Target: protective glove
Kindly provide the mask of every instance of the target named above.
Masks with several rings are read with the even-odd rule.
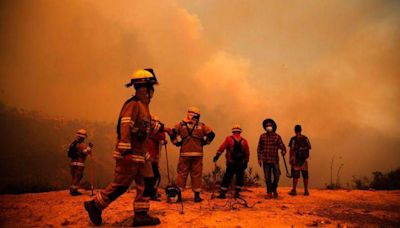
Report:
[[[182,141],[178,141],[178,142],[174,145],[178,147],[182,146]]]
[[[218,154],[217,154],[213,157],[213,161],[214,163],[217,162],[218,158],[219,160],[220,155]]]

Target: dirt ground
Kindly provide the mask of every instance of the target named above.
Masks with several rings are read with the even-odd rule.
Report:
[[[163,201],[151,203],[151,214],[159,217],[162,223],[159,227],[305,227],[309,226],[338,227],[400,227],[400,191],[319,190],[315,189],[310,190],[311,196],[305,197],[301,193],[295,197],[288,195],[290,188],[283,187],[279,189],[280,197],[275,200],[264,200],[265,190],[262,188],[249,188],[242,194],[250,206],[255,205],[251,208],[246,208],[239,204],[235,204],[233,199],[223,200],[210,200],[210,193],[205,193],[201,196],[205,199],[202,203],[196,204],[192,202],[192,192],[188,190],[184,192],[184,214],[180,214],[178,204],[166,204],[164,193],[162,197]],[[90,199],[89,193],[76,197],[70,197],[67,191],[58,191],[55,192],[15,195],[0,195],[0,227],[58,227],[62,226],[81,227],[91,226],[83,205],[84,201]],[[135,192],[131,191],[122,196],[109,206],[103,213],[104,227],[127,226],[132,222],[132,202]]]

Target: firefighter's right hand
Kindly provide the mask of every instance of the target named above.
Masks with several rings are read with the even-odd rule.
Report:
[[[260,160],[258,160],[258,164],[261,168],[262,166],[262,161]]]

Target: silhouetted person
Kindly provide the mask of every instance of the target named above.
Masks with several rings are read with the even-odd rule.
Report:
[[[83,195],[78,190],[80,186],[80,182],[83,176],[85,165],[85,161],[87,156],[91,154],[92,149],[93,145],[92,143],[87,144],[84,142],[88,135],[86,129],[81,129],[76,132],[77,138],[70,144],[68,152],[68,156],[72,159],[70,164],[71,168],[71,176],[72,178],[70,188],[70,194],[74,196]]]
[[[296,189],[297,184],[301,174],[303,178],[304,184],[304,195],[309,196],[308,185],[309,176],[308,167],[308,163],[307,161],[309,157],[309,150],[311,149],[311,145],[309,140],[306,136],[301,134],[303,128],[299,125],[296,125],[294,129],[296,135],[291,138],[289,143],[290,151],[290,156],[291,172],[293,180],[293,187],[289,194],[293,196],[297,194]]]

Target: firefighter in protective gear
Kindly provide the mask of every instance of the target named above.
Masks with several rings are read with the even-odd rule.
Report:
[[[292,137],[289,143],[290,152],[290,156],[291,172],[293,179],[293,187],[289,194],[294,196],[297,195],[296,189],[298,181],[300,177],[300,172],[302,176],[304,184],[304,195],[307,196],[309,195],[308,186],[309,174],[308,170],[308,166],[309,150],[311,150],[311,145],[309,140],[306,136],[301,133],[302,129],[301,125],[295,125],[294,130],[296,135]]]
[[[203,155],[203,147],[210,144],[215,137],[215,133],[206,125],[200,121],[200,110],[195,107],[188,108],[188,113],[186,118],[175,126],[172,130],[171,137],[171,142],[180,148],[180,155],[177,170],[177,184],[182,192],[185,188],[186,182],[189,173],[191,176],[192,189],[194,193],[194,202],[201,202],[200,194],[202,181]],[[177,199],[180,201],[183,199]]]
[[[221,191],[218,198],[225,199],[231,180],[234,175],[236,176],[236,180],[235,193],[234,197],[239,199],[240,195],[239,194],[244,185],[244,172],[247,167],[249,159],[249,146],[247,140],[241,137],[242,130],[240,125],[235,125],[232,129],[232,135],[227,137],[226,138],[219,148],[213,160],[215,163],[226,149],[226,170],[222,182],[221,187]]]
[[[160,185],[161,177],[159,169],[159,160],[161,155],[160,153],[162,146],[167,144],[166,140],[165,131],[168,129],[164,127],[164,131],[160,131],[156,130],[151,133],[148,140],[147,145],[147,152],[150,157],[151,164],[154,177],[145,178],[145,189],[150,188],[151,193],[150,200],[156,201],[160,201],[159,196],[157,192],[159,185]],[[164,126],[156,115],[151,115],[152,126]]]
[[[162,126],[151,126],[151,120],[149,108],[149,104],[154,93],[154,85],[158,83],[153,70],[151,69],[137,70],[132,76],[130,83],[126,85],[127,87],[134,86],[136,91],[134,96],[126,101],[123,105],[119,117],[117,127],[117,141],[113,155],[116,160],[116,165],[114,173],[114,181],[103,190],[95,195],[93,200],[85,202],[85,208],[89,215],[91,221],[96,225],[100,225],[102,222],[101,214],[104,209],[121,195],[126,192],[133,181],[136,183],[136,196],[133,204],[134,210],[134,219],[133,226],[141,226],[156,225],[160,223],[159,219],[148,215],[149,207],[149,199],[150,195],[148,191],[145,191],[144,182],[144,178],[153,176],[150,162],[146,158],[146,147],[148,138],[151,132],[157,128],[161,130]]]
[[[76,139],[69,145],[68,155],[71,159],[70,168],[71,166],[71,176],[72,178],[70,188],[70,195],[75,196],[82,195],[82,193],[78,191],[80,184],[81,179],[82,179],[85,166],[85,161],[87,156],[91,154],[92,149],[93,145],[91,142],[87,144],[84,142],[87,137],[87,130],[81,129],[76,132]]]

